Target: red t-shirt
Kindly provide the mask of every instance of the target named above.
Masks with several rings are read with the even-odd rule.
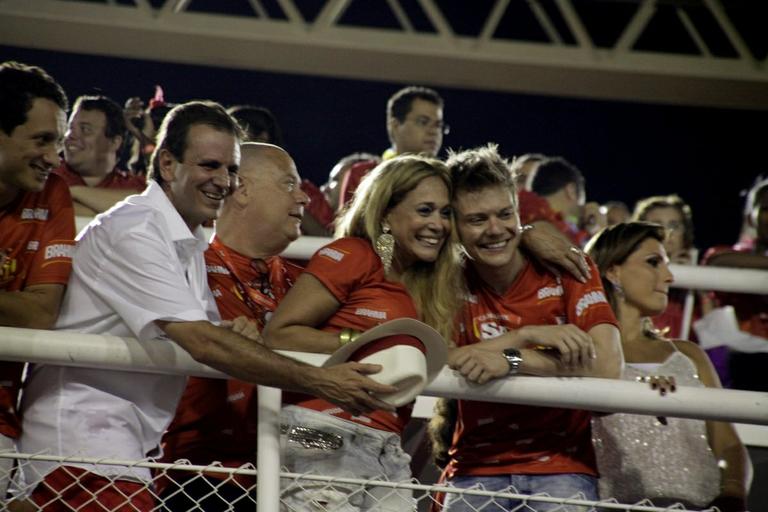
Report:
[[[48,284],[66,284],[70,275],[75,232],[73,207],[69,190],[64,182],[57,176],[51,175],[42,192],[23,192],[17,199],[0,212],[0,250],[6,257],[0,268],[0,291],[19,291],[35,285]],[[20,423],[16,409],[16,401],[20,385],[23,363],[0,362],[0,434],[15,438],[21,434]]]
[[[116,189],[131,189],[141,193],[146,188],[146,181],[143,176],[137,175],[125,170],[116,168],[106,175],[95,187],[99,188]],[[82,176],[73,170],[65,163],[61,163],[63,164],[52,172],[55,174],[62,177],[68,186],[88,186]]]
[[[183,458],[197,464],[207,464],[215,460],[230,468],[253,462],[257,443],[257,399],[256,386],[242,381],[191,377],[179,404],[175,418],[163,438],[164,460],[170,462]],[[262,328],[277,305],[294,283],[303,269],[278,256],[257,262],[223,245],[216,237],[205,253],[209,286],[216,300],[222,319],[230,320],[243,315],[255,319]],[[241,292],[244,288],[249,296],[245,301]]]
[[[353,198],[355,192],[363,178],[381,162],[373,160],[367,160],[353,164],[345,175],[341,185],[339,197],[340,203],[337,207],[341,208]]]
[[[332,228],[335,217],[335,211],[328,202],[325,196],[315,184],[306,179],[301,182],[301,190],[311,199],[305,210],[309,214],[323,226],[328,229]]]
[[[340,307],[320,328],[326,331],[337,332],[344,328],[351,328],[360,331],[365,331],[389,320],[406,317],[418,319],[418,314],[412,298],[403,284],[386,280],[382,263],[369,242],[359,238],[341,238],[323,247],[314,254],[305,271],[318,279],[340,303]],[[412,404],[398,408],[396,412],[375,411],[369,415],[354,417],[329,402],[304,395],[287,394],[283,402],[302,406],[377,429],[401,434],[411,415]]]
[[[531,191],[522,189],[518,193],[519,211],[522,224],[530,224],[537,221],[546,221],[552,224],[560,231],[572,240],[571,241],[579,246],[585,245],[589,238],[589,234],[585,231],[579,229],[566,221],[562,214],[553,210],[546,199]]]
[[[594,454],[591,442],[590,412],[586,411],[459,400],[458,420],[450,453],[451,460],[446,470],[448,479],[457,474],[482,475],[511,474],[553,474],[570,473],[597,474]],[[618,324],[604,293],[596,266],[590,261],[592,278],[584,285],[569,275],[557,277],[535,263],[527,262],[508,291],[501,296],[487,286],[470,268],[467,272],[469,292],[460,316],[461,324],[456,342],[459,347],[481,342],[526,325],[551,325],[571,323],[585,331],[599,324]]]

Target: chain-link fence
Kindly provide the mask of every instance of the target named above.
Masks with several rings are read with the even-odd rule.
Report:
[[[208,511],[255,511],[257,504],[256,482],[258,473],[253,465],[228,469],[215,462],[207,466],[193,465],[181,460],[174,464],[159,463],[152,460],[132,461],[22,454],[0,451],[0,460],[15,460],[11,498],[1,508],[13,512],[26,512],[48,507],[56,510],[118,512],[132,512],[150,510],[179,512]],[[534,512],[545,510],[549,512],[628,511],[648,512],[689,510],[679,504],[666,507],[655,506],[650,500],[632,504],[622,504],[614,500],[590,501],[579,495],[557,498],[546,495],[525,495],[510,487],[500,492],[490,492],[481,488],[459,489],[448,486],[426,485],[414,480],[410,483],[281,472],[280,511],[351,512],[356,511],[398,512],[435,510],[434,503],[453,493],[452,503],[469,512]],[[57,467],[33,490],[19,475],[35,476],[35,463],[55,463]],[[89,472],[99,466],[122,467],[122,476],[108,480]],[[153,478],[148,482],[139,478],[148,468]],[[12,475],[1,474],[1,479]],[[313,497],[302,501],[303,496]]]

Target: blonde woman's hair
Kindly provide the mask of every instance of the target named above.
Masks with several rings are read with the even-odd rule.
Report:
[[[356,191],[353,199],[337,221],[335,237],[356,237],[365,239],[373,244],[382,233],[382,222],[391,209],[395,207],[426,178],[436,177],[444,183],[451,197],[451,182],[447,167],[439,160],[425,156],[405,155],[381,163],[365,176]],[[462,274],[459,261],[458,245],[453,217],[451,217],[451,232],[435,262],[418,261],[403,270],[402,281],[413,299],[422,320],[442,334],[448,344],[452,343],[454,319],[458,309]]]

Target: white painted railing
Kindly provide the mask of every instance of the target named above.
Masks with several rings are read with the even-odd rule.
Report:
[[[423,391],[424,395],[557,407],[577,408],[608,412],[621,412],[719,420],[768,425],[768,393],[705,388],[679,387],[676,392],[663,397],[649,390],[646,384],[625,381],[590,378],[547,378],[522,376],[497,380],[482,386],[472,385],[447,368]],[[106,369],[223,378],[227,376],[196,361],[176,343],[166,340],[153,340],[141,342],[133,338],[67,332],[11,328],[0,328],[0,360],[91,367]],[[326,355],[281,351],[285,355],[310,364],[319,365],[326,359]]]
[[[679,387],[676,392],[662,397],[643,383],[591,378],[547,378],[520,376],[497,380],[482,386],[472,385],[448,369],[444,369],[435,381],[424,391],[424,395],[558,407],[575,408],[607,412],[624,412],[662,416],[699,418],[768,425],[768,393],[705,388]],[[159,373],[225,378],[224,374],[197,362],[177,344],[168,340],[151,340],[143,343],[134,338],[2,327],[0,331],[0,360],[101,368],[107,370],[130,370],[138,372]],[[259,426],[257,465],[260,477],[257,484],[258,512],[279,510],[279,414],[282,393],[277,389],[259,386]],[[294,352],[281,352],[286,355],[311,364],[320,365],[326,356]]]

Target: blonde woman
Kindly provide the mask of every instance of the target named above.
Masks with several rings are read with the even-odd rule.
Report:
[[[459,267],[452,226],[450,177],[443,163],[435,159],[418,156],[401,156],[380,164],[361,183],[350,206],[337,223],[337,239],[317,252],[269,321],[265,334],[267,345],[274,348],[331,354],[357,332],[365,331],[385,321],[405,317],[419,319],[433,327],[447,339],[451,339],[454,314],[457,310]],[[411,414],[412,404],[353,417],[323,400],[307,396],[287,398],[282,424],[301,427],[312,438],[303,443],[288,441],[283,462],[290,471],[402,482],[410,481],[409,456],[401,449],[400,437]],[[311,486],[308,480],[284,490],[282,501],[290,510],[309,510],[313,501],[330,510],[354,511],[369,510],[401,512],[415,508],[410,491],[339,484]]]
[[[593,435],[600,473],[600,491],[603,498],[615,498],[624,503],[633,503],[647,498],[660,507],[679,502],[692,507],[718,506],[722,511],[745,511],[751,468],[747,454],[731,423],[625,414],[613,414],[593,421]],[[661,225],[642,222],[632,222],[606,228],[587,244],[587,251],[599,269],[606,293],[619,321],[626,364],[623,379],[630,380],[657,375],[674,377],[677,385],[720,387],[719,379],[705,353],[693,342],[663,338],[653,327],[650,318],[662,312],[667,305],[670,285],[673,280],[664,244],[666,233]]]

